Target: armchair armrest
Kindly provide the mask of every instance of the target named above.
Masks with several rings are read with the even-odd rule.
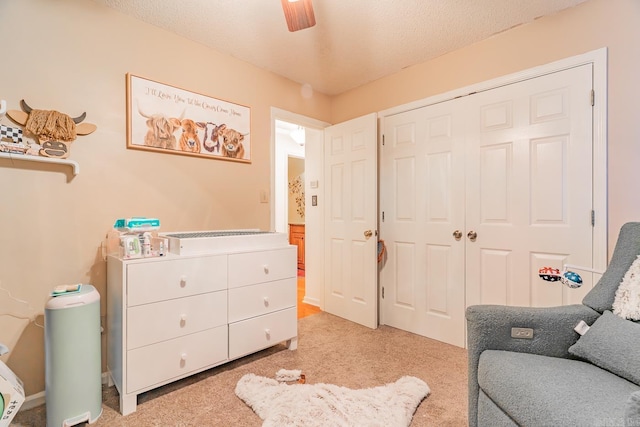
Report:
[[[487,349],[513,351],[538,354],[556,357],[569,357],[568,349],[579,337],[573,328],[582,320],[589,324],[593,323],[601,314],[584,305],[577,304],[566,306],[544,308],[514,307],[491,305],[478,305],[468,307],[466,312],[467,324],[468,346],[470,355],[477,352],[477,358],[481,352]],[[511,329],[515,327],[533,329],[533,339],[511,338]]]
[[[566,306],[543,308],[515,307],[492,305],[478,305],[468,307],[466,311],[467,325],[469,405],[469,427],[475,427],[477,423],[477,407],[479,388],[477,380],[478,366],[480,355],[484,350],[499,350],[529,353],[564,358],[571,357],[568,352],[568,348],[577,341],[579,335],[572,329],[582,320],[591,325],[600,315],[598,312],[584,305],[577,304]],[[511,331],[513,327],[533,329],[533,339],[511,338]]]

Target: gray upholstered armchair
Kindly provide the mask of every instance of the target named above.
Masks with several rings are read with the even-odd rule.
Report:
[[[466,313],[468,329],[469,364],[469,427],[524,426],[540,427],[547,426],[640,426],[640,325],[611,313],[616,291],[627,271],[640,253],[640,223],[627,223],[622,227],[610,264],[598,283],[585,297],[582,304],[548,308],[532,308],[485,305],[470,306]],[[512,338],[512,328],[529,328],[533,330],[533,339]],[[581,337],[573,328],[582,320],[592,327]]]

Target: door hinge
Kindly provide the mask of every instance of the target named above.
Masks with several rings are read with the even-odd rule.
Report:
[[[592,88],[591,92],[590,97],[591,106],[594,106],[595,104],[595,92]]]
[[[595,226],[595,211],[593,210],[591,210],[591,223],[592,227]]]
[[[382,299],[386,298],[385,297],[385,289],[386,288],[382,287]]]
[[[382,211],[382,222],[386,221],[385,220],[385,213],[386,212]]]
[[[385,136],[383,133],[382,138],[382,144],[384,147],[385,143]]]

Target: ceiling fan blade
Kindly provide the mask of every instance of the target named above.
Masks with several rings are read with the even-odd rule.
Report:
[[[281,0],[282,6],[284,11],[285,17],[289,31],[292,32],[312,27],[316,24],[315,17],[312,4],[312,0],[298,0],[294,1],[286,0]]]

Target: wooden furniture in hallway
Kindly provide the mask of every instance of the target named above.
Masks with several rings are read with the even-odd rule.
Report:
[[[297,252],[297,257],[298,269],[303,270],[305,269],[305,224],[289,224],[289,243],[292,245],[296,245],[298,249]]]

